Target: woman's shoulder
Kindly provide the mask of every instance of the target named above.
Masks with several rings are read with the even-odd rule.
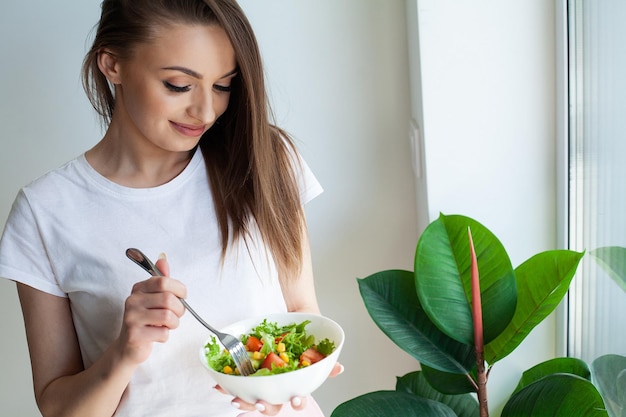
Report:
[[[323,192],[323,189],[313,172],[299,151],[297,144],[294,138],[281,128],[274,126],[275,140],[282,142],[281,145],[285,152],[296,180],[300,196],[301,203],[305,204]]]
[[[81,199],[88,201],[93,198],[93,194],[97,187],[93,186],[88,178],[87,169],[82,165],[87,164],[82,154],[57,167],[45,172],[20,188],[14,203],[28,206],[32,210],[36,210],[37,206],[47,212],[50,209],[58,209],[64,207],[67,209],[75,205],[74,203]]]
[[[84,156],[82,154],[74,158],[57,167],[47,171],[34,179],[22,187],[22,191],[27,194],[35,194],[53,192],[58,189],[62,184],[75,182],[77,178],[80,178],[82,169],[81,165],[84,163]]]

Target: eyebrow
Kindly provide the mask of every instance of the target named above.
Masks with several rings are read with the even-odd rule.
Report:
[[[174,66],[170,67],[165,67],[161,69],[165,70],[180,71],[180,72],[198,79],[202,79],[203,78],[202,74],[188,68],[179,66]],[[237,68],[235,68],[232,70],[220,77],[220,79],[228,77],[237,73]]]

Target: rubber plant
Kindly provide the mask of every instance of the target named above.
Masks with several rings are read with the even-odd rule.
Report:
[[[610,417],[621,417],[626,416],[626,357],[616,354],[606,354],[594,359],[591,365],[592,373],[592,379],[598,388],[604,399]],[[622,290],[626,291],[626,248],[617,246],[609,246],[605,247],[600,247],[590,251],[590,255],[604,270],[607,274]]]
[[[514,269],[504,247],[494,234],[474,219],[463,215],[442,215],[425,229],[418,242],[415,253],[414,271],[386,270],[358,280],[359,289],[367,310],[375,323],[391,340],[419,362],[421,369],[397,378],[395,389],[368,393],[342,403],[332,412],[331,417],[410,417],[414,416],[459,417],[489,416],[487,385],[490,370],[500,361],[514,351],[530,332],[552,312],[564,297],[584,253],[565,250],[554,250],[538,253]],[[502,416],[584,417],[607,416],[602,397],[590,380],[590,370],[585,362],[571,358],[558,358],[539,364],[523,373],[520,382],[504,406]]]

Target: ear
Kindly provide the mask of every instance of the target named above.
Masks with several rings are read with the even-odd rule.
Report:
[[[120,65],[118,56],[112,51],[108,49],[102,48],[98,53],[97,60],[98,66],[100,70],[110,83],[115,84],[121,84]]]

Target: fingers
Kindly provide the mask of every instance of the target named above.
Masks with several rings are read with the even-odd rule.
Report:
[[[329,377],[334,377],[343,373],[344,371],[344,366],[341,364],[337,362],[334,366],[329,375]]]
[[[290,402],[291,406],[294,410],[301,410],[305,408],[306,407],[307,399],[306,397],[293,397]]]
[[[154,342],[165,343],[168,339],[170,330],[175,329],[179,326],[180,318],[184,312],[184,307],[176,296],[171,292],[164,292],[154,291],[155,288],[160,288],[160,284],[152,282],[156,278],[152,278],[135,286],[131,294],[126,301],[120,337],[122,356],[134,363],[140,363],[146,360],[150,353]],[[173,281],[167,277],[166,280]]]
[[[178,298],[184,298],[186,295],[186,287],[180,281],[167,277],[152,277],[151,279],[136,283],[133,287],[131,294],[126,300],[124,321],[127,326],[151,326],[164,327],[171,329],[178,327],[179,318],[184,314],[185,308]],[[167,264],[166,260],[162,260],[163,265]]]
[[[186,287],[179,281],[166,276],[162,277],[158,276],[135,284],[130,295],[126,300],[121,332],[119,340],[121,344],[123,356],[137,363],[144,361],[150,353],[154,342],[166,342],[169,337],[169,331],[178,327],[180,322],[180,318],[186,310],[178,298],[186,297]],[[169,266],[165,257],[158,257],[157,266],[164,274],[169,275]]]
[[[179,281],[169,277],[152,277],[150,279],[136,283],[133,287],[131,295],[138,294],[160,294],[169,293],[178,298],[185,298],[187,294],[185,285]],[[179,300],[178,304],[180,304]]]
[[[278,414],[282,410],[282,405],[273,405],[263,401],[258,401],[254,404],[248,403],[243,401],[236,397],[231,403],[234,408],[244,411],[249,412],[255,411],[263,415],[274,416]],[[247,415],[247,413],[244,413],[243,416]]]
[[[165,253],[161,253],[155,265],[160,272],[165,276],[170,276],[170,270],[169,263],[167,260]]]
[[[136,292],[126,299],[124,321],[126,325],[145,326],[156,326],[171,329],[177,328],[179,324],[179,319],[184,313],[184,307],[178,298],[172,292]]]
[[[254,405],[254,409],[255,409],[261,413],[261,414],[270,416],[274,416],[279,413],[282,408],[282,405],[273,405],[268,403],[264,401],[258,400]]]
[[[260,400],[253,404],[244,401],[239,398],[234,398],[231,403],[233,407],[240,410],[249,412],[256,411],[262,415],[273,416],[277,415],[282,410],[283,406],[288,406],[287,404],[283,405],[279,404],[271,404],[265,401]],[[293,397],[289,404],[293,410],[299,411],[305,408],[307,403],[307,397]],[[228,392],[224,390],[221,386],[217,385],[214,388],[220,393],[228,395]],[[242,414],[246,416],[246,413]]]

